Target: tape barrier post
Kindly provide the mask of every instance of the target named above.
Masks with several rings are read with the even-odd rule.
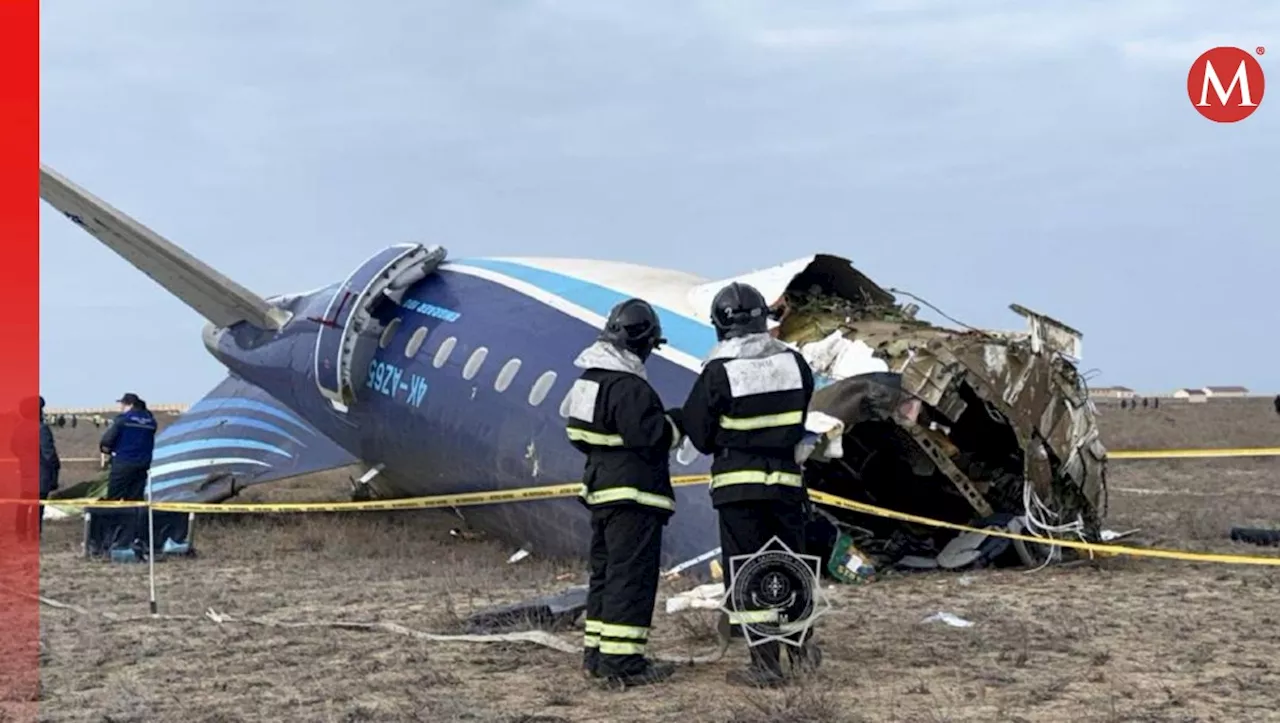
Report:
[[[155,507],[152,495],[152,477],[148,473],[146,500],[147,504],[148,532],[149,602],[149,611],[154,618],[158,613],[156,596],[155,573],[155,540],[154,513]]]

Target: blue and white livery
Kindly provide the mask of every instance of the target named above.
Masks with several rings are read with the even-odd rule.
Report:
[[[612,306],[629,297],[644,297],[658,312],[669,344],[649,358],[649,379],[668,405],[682,403],[716,337],[706,318],[711,296],[730,279],[712,283],[687,273],[617,262],[547,258],[448,258],[445,249],[404,243],[373,253],[342,281],[305,293],[262,299],[43,165],[40,196],[207,318],[203,342],[231,375],[162,433],[157,443],[151,481],[158,500],[221,501],[244,487],[357,463],[373,472],[369,486],[384,496],[420,496],[566,483],[579,480],[584,460],[565,437],[563,401],[579,371],[571,364],[581,349],[595,340]],[[588,513],[575,498],[467,508],[459,512],[477,526],[546,555],[581,555],[589,538]],[[665,534],[664,563],[668,566],[703,555],[718,546],[717,524],[705,484],[677,488],[677,510]],[[747,276],[773,299],[815,256]],[[673,455],[673,475],[706,474],[710,460],[687,449]]]

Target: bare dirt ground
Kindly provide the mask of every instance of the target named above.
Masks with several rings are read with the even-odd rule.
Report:
[[[156,569],[161,614],[193,618],[147,620],[146,567],[87,563],[78,557],[79,524],[49,524],[41,557],[43,594],[89,611],[43,608],[41,721],[523,721],[704,721],[826,723],[840,721],[1280,721],[1279,569],[1271,567],[1222,566],[1113,558],[1069,568],[887,577],[865,586],[832,589],[835,609],[820,627],[825,654],[824,668],[805,685],[789,692],[755,692],[725,687],[723,674],[747,657],[741,642],[719,663],[682,668],[669,686],[616,693],[597,690],[578,677],[578,656],[526,644],[433,643],[382,631],[275,627],[200,619],[205,610],[285,622],[393,622],[418,631],[456,632],[468,611],[584,581],[580,563],[530,559],[508,565],[511,548],[497,541],[450,536],[458,520],[443,512],[200,519],[196,532],[200,558],[161,562]],[[1277,553],[1227,541],[1231,524],[1269,525],[1280,519],[1280,459],[1113,462],[1108,527],[1141,530],[1134,543],[1256,555]],[[1259,402],[1129,411],[1103,408],[1104,439],[1112,449],[1278,444],[1280,419]],[[653,648],[666,653],[701,653],[715,647],[711,617],[666,616],[658,605]],[[340,497],[346,476],[332,473],[257,493],[290,500]],[[975,622],[968,629],[921,621],[942,610]],[[1224,423],[1236,432],[1219,442]],[[576,646],[579,632],[561,635]],[[100,611],[131,619],[105,620]]]

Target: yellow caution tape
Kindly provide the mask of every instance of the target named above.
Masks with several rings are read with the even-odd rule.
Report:
[[[1236,448],[1214,449],[1181,449],[1159,450],[1122,450],[1108,451],[1107,458],[1112,459],[1154,459],[1203,458],[1256,457],[1269,457],[1280,456],[1280,447],[1270,447],[1268,448]]]
[[[875,516],[964,532],[975,532],[991,536],[1034,543],[1082,550],[1107,555],[1121,555],[1178,560],[1192,562],[1280,566],[1280,557],[1252,556],[1211,553],[1200,553],[1154,548],[1141,548],[1058,539],[1051,539],[1020,534],[998,529],[982,529],[899,512],[868,504],[856,502],[815,490],[809,490],[809,497],[818,503]]]
[[[156,511],[211,513],[340,512],[347,511],[385,511],[470,506],[579,496],[580,483],[420,497],[351,502],[263,503],[226,503],[156,502],[151,505]],[[145,501],[98,500],[92,497],[42,500],[6,500],[8,504],[39,504],[47,506],[97,508],[144,508],[148,506]],[[673,487],[707,482],[709,477],[705,475],[672,477]]]
[[[468,506],[571,497],[578,495],[582,485],[576,483],[518,489],[359,502],[303,503],[246,503],[236,504],[157,502],[152,505],[158,511],[205,513],[246,513],[329,512],[425,509]],[[1154,548],[1143,548],[1032,536],[991,528],[982,529],[901,512],[851,500],[811,489],[808,496],[817,503],[874,516],[962,532],[972,532],[1019,541],[1081,550],[1106,555],[1120,555],[1207,563],[1280,566],[1280,557],[1202,553]],[[20,503],[95,508],[147,507],[147,502],[105,501],[93,499],[16,500]],[[687,486],[708,482],[708,475],[672,477],[673,486]]]

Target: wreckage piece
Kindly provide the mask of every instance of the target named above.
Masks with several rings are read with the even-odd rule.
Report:
[[[466,620],[467,633],[483,634],[518,629],[539,629],[553,632],[571,628],[579,616],[585,612],[588,587],[584,585],[571,587],[559,593],[484,609],[469,616]]]
[[[1231,527],[1229,537],[1233,541],[1262,546],[1280,546],[1280,529],[1237,527]]]
[[[1015,304],[1010,309],[1027,319],[1027,330],[1018,332],[944,328],[917,318],[918,306],[898,304],[895,296],[852,268],[816,262],[794,279],[774,306],[778,337],[805,352],[819,381],[810,409],[842,422],[842,454],[810,458],[805,465],[809,487],[853,500],[954,523],[971,525],[1001,513],[1018,516],[1028,535],[1097,541],[1105,508],[1106,456],[1086,387],[1075,365],[1080,355],[1080,333],[1057,320]],[[867,531],[856,543],[882,566],[908,554],[933,559],[957,533],[832,509],[831,518]],[[1033,564],[1058,557],[1050,544],[1018,546],[1024,563]]]

